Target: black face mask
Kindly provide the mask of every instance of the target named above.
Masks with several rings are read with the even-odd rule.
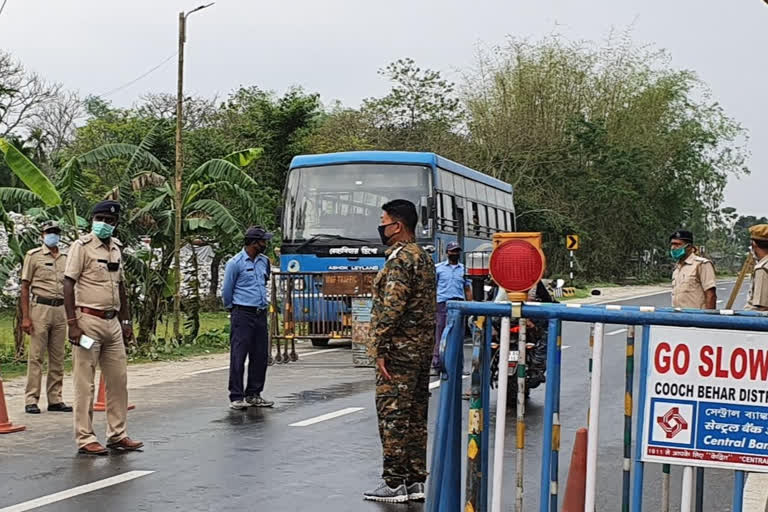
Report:
[[[449,254],[448,257],[449,262],[452,264],[456,264],[458,263],[460,259],[460,255],[457,255]]]
[[[390,245],[389,242],[392,236],[388,236],[385,234],[387,226],[388,227],[397,224],[397,222],[393,222],[393,223],[381,225],[378,226],[378,231],[380,238],[381,241],[383,245]]]

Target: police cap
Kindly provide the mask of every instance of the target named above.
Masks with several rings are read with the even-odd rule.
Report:
[[[446,251],[449,252],[456,250],[460,250],[462,249],[461,245],[457,242],[449,242],[446,247]]]
[[[60,232],[61,230],[58,222],[54,220],[47,220],[42,222],[40,226],[41,231],[44,233],[49,231],[53,231]]]
[[[273,234],[268,232],[259,226],[250,226],[246,231],[244,239],[249,240],[267,240],[265,241],[272,240]]]
[[[685,230],[677,230],[670,236],[669,240],[677,239],[691,243],[695,241],[692,232]]]
[[[750,236],[751,239],[762,241],[768,241],[768,224],[758,224],[760,225],[755,225],[749,228]]]
[[[120,205],[117,201],[109,200],[105,200],[95,204],[92,209],[92,215],[101,214],[110,214],[116,216],[118,216],[120,212]]]

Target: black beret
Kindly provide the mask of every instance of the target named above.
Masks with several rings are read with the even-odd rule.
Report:
[[[676,230],[670,237],[670,241],[673,239],[677,239],[691,243],[695,241],[692,232],[685,230]]]
[[[94,205],[92,209],[92,215],[99,214],[99,213],[106,214],[111,214],[117,216],[120,212],[120,205],[118,202],[111,200],[104,200]]]

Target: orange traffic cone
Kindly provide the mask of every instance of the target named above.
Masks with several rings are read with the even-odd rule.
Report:
[[[562,512],[583,512],[585,505],[586,479],[586,469],[587,449],[588,429],[582,428],[577,431],[572,453],[572,457],[568,474],[567,484],[563,503]]]
[[[25,426],[19,425],[14,426],[10,421],[8,416],[4,393],[2,377],[0,379],[0,434],[5,434],[17,432],[25,430]]]
[[[94,402],[93,411],[106,411],[106,397],[105,382],[103,374],[101,374],[100,377],[99,387],[96,401]],[[129,404],[127,410],[135,409],[135,405]]]

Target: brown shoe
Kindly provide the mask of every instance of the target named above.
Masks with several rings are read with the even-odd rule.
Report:
[[[99,442],[93,442],[82,446],[84,447],[79,448],[78,453],[80,454],[94,456],[104,456],[108,454],[108,450],[102,446]]]
[[[108,448],[119,451],[137,451],[144,447],[144,442],[134,441],[127,437],[119,441],[112,443],[108,443],[107,446]]]

